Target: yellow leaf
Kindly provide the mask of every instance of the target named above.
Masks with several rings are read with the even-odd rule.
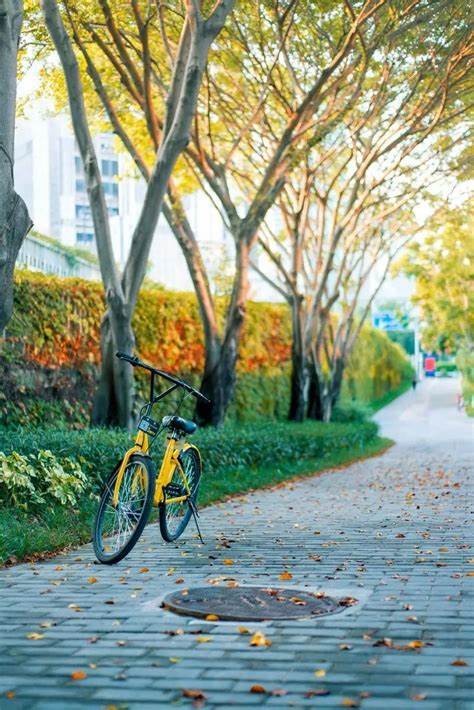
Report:
[[[212,641],[212,637],[208,636],[198,636],[197,635],[196,640],[198,643],[206,643]]]
[[[250,641],[250,646],[263,647],[267,647],[271,645],[271,641],[265,637],[263,633],[259,631],[255,632]]]
[[[44,634],[41,634],[36,632],[32,632],[27,634],[27,638],[31,640],[39,640],[44,638]]]
[[[149,570],[149,568],[147,567],[143,567],[139,569],[139,573],[147,573]]]
[[[279,577],[280,580],[291,580],[293,576],[291,573],[286,570],[280,574]]]
[[[240,634],[248,634],[250,633],[249,629],[243,626],[241,626],[237,627],[237,629]]]
[[[223,562],[225,565],[233,565],[234,563],[235,562],[231,559],[224,559]]]
[[[89,584],[93,584],[97,582],[98,581],[97,578],[93,577],[89,577],[87,580],[87,581]]]
[[[314,674],[316,677],[321,678],[326,676],[326,670],[322,669],[319,669],[315,671]]]
[[[208,621],[215,621],[219,620],[219,616],[215,614],[209,614],[204,618]]]
[[[425,646],[424,642],[418,640],[414,640],[405,645],[407,646],[405,647],[411,648],[415,648],[415,649],[424,647]]]

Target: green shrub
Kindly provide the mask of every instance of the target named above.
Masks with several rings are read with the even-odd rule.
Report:
[[[457,367],[455,362],[450,362],[438,361],[436,364],[436,373],[441,376],[445,376],[449,374],[449,373],[453,373],[457,372]]]
[[[465,346],[459,350],[455,360],[462,377],[462,390],[465,406],[466,413],[470,416],[474,416],[474,351]]]
[[[60,505],[76,506],[79,499],[85,492],[87,479],[80,466],[79,461],[66,457],[59,459],[48,450],[39,450],[36,454],[32,453],[25,455],[12,450],[8,455],[0,451],[0,504],[7,506],[13,506],[28,511],[38,510],[43,506]]]
[[[334,407],[331,420],[333,422],[341,423],[356,422],[364,422],[368,421],[371,415],[371,410],[366,406],[357,401],[342,401]]]
[[[221,477],[239,469],[272,466],[289,461],[319,459],[332,451],[348,448],[361,448],[377,435],[377,426],[374,422],[330,424],[308,421],[301,424],[277,422],[254,425],[230,425],[217,429],[201,429],[192,439],[200,449],[203,457],[205,474],[209,477]],[[78,462],[92,485],[100,484],[109,474],[132,443],[130,435],[119,430],[95,429],[80,431],[59,431],[55,429],[19,429],[15,431],[0,428],[0,450],[8,454],[15,452],[27,457],[42,449],[48,449],[61,461],[71,459]],[[153,449],[153,456],[157,461],[163,448],[161,439]]]

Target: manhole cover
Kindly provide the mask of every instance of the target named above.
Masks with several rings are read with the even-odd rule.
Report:
[[[276,619],[296,619],[320,616],[342,611],[344,607],[336,600],[330,597],[315,594],[294,589],[248,586],[246,587],[200,587],[178,592],[174,592],[166,596],[162,604],[163,607],[178,614],[202,618],[212,615],[217,616],[219,620],[238,621],[260,621]]]

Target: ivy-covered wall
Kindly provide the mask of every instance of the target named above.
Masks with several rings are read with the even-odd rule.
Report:
[[[100,355],[99,339],[100,317],[104,310],[103,292],[99,284],[77,279],[62,279],[22,270],[15,277],[14,316],[8,327],[0,358],[0,366],[3,385],[0,395],[0,424],[11,424],[51,420],[59,424],[65,421],[87,423]],[[229,411],[229,419],[243,421],[259,418],[285,418],[289,396],[290,317],[286,305],[250,302],[238,365],[238,385],[235,400]],[[142,290],[134,318],[134,327],[139,355],[161,368],[198,382],[204,357],[203,339],[196,300],[193,294],[173,292],[156,287]],[[379,331],[365,327],[351,358],[344,386],[344,397],[370,403],[395,389],[412,374],[410,366],[401,349]]]

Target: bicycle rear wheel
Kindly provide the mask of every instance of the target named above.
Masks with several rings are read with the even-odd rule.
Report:
[[[93,546],[97,559],[104,564],[115,564],[125,557],[133,548],[138,540],[148,519],[153,502],[156,476],[153,464],[147,456],[133,455],[126,466],[120,486],[117,505],[113,505],[114,489],[120,467],[120,463],[109,478],[104,487],[93,527]]]
[[[192,515],[192,511],[188,501],[196,502],[198,493],[201,475],[201,460],[198,452],[195,448],[191,447],[180,453],[178,460],[179,464],[175,469],[172,479],[164,489],[164,500],[159,507],[159,515],[160,529],[163,539],[168,542],[174,541],[182,535]],[[185,498],[179,502],[167,502],[177,498]]]

